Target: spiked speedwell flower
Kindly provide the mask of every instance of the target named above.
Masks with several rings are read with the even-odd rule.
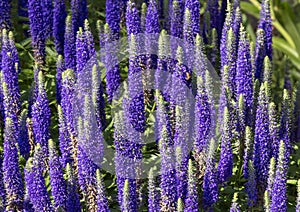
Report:
[[[0,2],[0,31],[1,33],[2,29],[6,29],[10,28],[11,24],[10,18],[11,2],[7,0],[5,0]]]
[[[43,74],[40,70],[38,78],[38,84],[37,88],[38,90],[36,99],[34,104],[32,108],[32,116],[33,130],[35,143],[40,144],[44,154],[46,154],[42,157],[46,157],[48,154],[48,145],[49,135],[50,119],[51,113],[50,115],[49,101],[47,98],[47,96],[44,85],[44,79]]]
[[[218,198],[218,183],[219,185],[217,170],[215,162],[215,152],[217,147],[215,139],[211,139],[209,147],[208,158],[206,163],[206,167],[203,182],[203,200],[204,208],[208,209],[209,211],[213,205],[213,204],[217,202]]]
[[[192,160],[190,158],[188,165],[188,187],[187,196],[185,202],[185,207],[184,211],[187,212],[197,212],[198,210],[198,198],[196,181],[193,164]]]
[[[30,200],[33,204],[33,208],[37,211],[47,211],[51,212],[54,211],[50,200],[49,194],[48,194],[43,173],[43,156],[44,152],[39,143],[35,147],[35,152],[34,157],[29,159],[26,164],[25,171],[25,177],[26,187],[29,193]]]
[[[249,41],[248,41],[246,32],[243,26],[241,26],[240,33],[240,38],[238,47],[237,64],[237,73],[236,77],[237,91],[237,96],[240,96],[242,93],[245,100],[245,113],[246,117],[247,117],[251,117],[253,108],[253,77],[251,60],[250,47]],[[249,118],[246,121],[246,125],[251,126],[251,119]]]
[[[232,131],[232,125],[230,121],[230,115],[227,107],[225,107],[224,112],[224,125],[222,133],[221,153],[220,160],[218,166],[219,178],[219,182],[222,183],[226,182],[231,175],[232,175],[233,161],[232,147],[231,146],[232,136],[230,135]]]
[[[286,157],[286,153],[287,149],[283,140],[280,143],[278,161],[277,160],[276,174],[272,191],[272,199],[270,207],[271,211],[271,212],[280,211],[286,211],[287,207],[287,196],[286,191],[287,185],[286,187],[287,175],[287,169],[288,165]]]
[[[34,53],[35,58],[35,62],[38,64],[43,65],[45,61],[45,57],[46,53],[45,51],[46,45],[45,47],[46,37],[47,34],[44,22],[45,21],[43,12],[44,10],[42,3],[42,1],[38,0],[31,0],[29,1],[28,2],[28,9],[30,25],[30,31],[32,39],[32,45]]]
[[[66,8],[64,0],[56,0],[54,1],[53,20],[53,36],[55,40],[55,44],[56,50],[59,55],[63,55],[64,49],[64,41],[66,20],[65,20],[67,15],[66,12]]]
[[[5,122],[4,143],[4,151],[3,156],[4,154],[3,165],[3,177],[6,195],[6,209],[12,211],[17,210],[21,210],[22,206],[24,191],[22,178],[19,167],[19,160],[17,146],[17,140],[19,134],[15,125],[11,118],[6,118]]]
[[[268,172],[269,162],[271,158],[271,147],[270,138],[269,123],[268,108],[269,104],[267,96],[268,90],[265,83],[261,85],[256,116],[255,130],[254,147],[253,157],[254,162],[254,166],[256,171],[258,183],[264,188],[266,187]]]
[[[117,40],[119,37],[120,30],[121,12],[121,3],[120,1],[108,0],[106,2],[106,21],[109,26],[111,30],[111,40]]]
[[[63,174],[62,166],[55,148],[53,140],[49,139],[49,162],[50,176],[51,192],[53,196],[55,204],[54,204],[56,209],[66,209],[67,192],[66,187],[66,183],[64,179]]]

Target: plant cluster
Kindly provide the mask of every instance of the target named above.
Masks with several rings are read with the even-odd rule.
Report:
[[[20,44],[15,42],[11,14],[11,0],[0,0],[0,122],[1,126],[0,183],[0,211],[64,211],[68,212],[87,211],[95,212],[120,211],[126,212],[145,211],[181,212],[212,211],[260,211],[281,212],[289,210],[300,211],[299,153],[297,144],[300,140],[300,83],[293,82],[287,74],[284,80],[284,88],[275,94],[272,84],[273,79],[272,18],[270,0],[262,0],[255,42],[252,41],[244,25],[239,0],[210,0],[202,7],[199,0],[171,0],[167,5],[165,1],[148,0],[140,6],[132,0],[106,0],[106,23],[97,21],[98,38],[95,39],[88,20],[88,4],[86,0],[72,0],[66,4],[65,0],[19,0],[18,15],[24,18],[23,24],[29,24],[30,30],[25,34],[31,42],[33,83],[30,89],[22,88],[24,56],[20,51]],[[119,42],[124,35],[129,45],[127,60],[119,62],[120,48]],[[55,84],[49,85],[49,74],[53,68],[49,62],[53,40],[55,51]],[[155,135],[150,141],[145,139],[150,133]],[[49,91],[49,86],[55,87],[55,94]],[[96,49],[100,47],[100,61]],[[58,123],[57,130],[52,123]],[[220,85],[215,80],[220,78]]]

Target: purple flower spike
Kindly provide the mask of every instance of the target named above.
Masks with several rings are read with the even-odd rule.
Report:
[[[3,177],[3,156],[4,155],[0,154],[0,202],[1,206],[4,206],[5,204],[6,199],[6,195],[4,186]]]
[[[74,176],[72,168],[69,163],[68,163],[66,167],[67,183],[67,194],[68,194],[67,198],[66,211],[81,212],[80,199],[78,192],[77,193],[78,189],[76,185],[76,183],[75,176]]]
[[[20,154],[26,159],[28,159],[30,153],[31,147],[29,141],[28,128],[27,126],[28,112],[27,110],[23,110],[20,117],[20,134],[18,142],[19,147],[20,151]]]
[[[87,42],[85,34],[82,28],[80,27],[77,33],[76,40],[76,67],[77,73],[76,71],[77,77],[77,78],[81,77],[79,76],[85,71],[83,70],[89,59],[89,56]]]
[[[235,8],[235,10],[233,26],[233,30],[236,40],[236,49],[238,48],[240,32],[241,24],[242,26],[242,15],[241,10],[239,5]],[[239,3],[239,1],[236,1],[233,3],[237,2]],[[235,5],[233,6],[235,7]]]
[[[210,145],[208,153],[208,157],[207,159],[205,172],[203,182],[203,205],[206,211],[207,210],[211,210],[212,206],[217,202],[218,198],[218,183],[219,185],[217,170],[215,162],[215,153],[217,146],[217,144],[213,138],[210,142]]]
[[[46,38],[48,38],[52,36],[53,28],[53,0],[41,0],[42,2],[43,15],[44,27],[46,34]]]
[[[193,70],[194,49],[192,47],[194,43],[195,38],[193,33],[192,30],[192,25],[191,14],[189,9],[185,9],[184,18],[183,36],[185,48],[184,51],[185,55],[185,59],[184,63],[187,65],[189,69]]]
[[[43,151],[43,156],[44,158],[48,156],[48,144],[49,136],[50,136],[49,132],[51,117],[49,105],[49,101],[47,98],[47,94],[45,90],[43,73],[40,71],[38,74],[38,85],[37,87],[38,91],[36,99],[34,104],[32,108],[32,120],[33,126],[34,140],[36,144],[40,144]]]
[[[159,20],[159,16],[157,8],[157,5],[155,0],[150,0],[146,15],[146,23],[145,27],[146,33],[152,34],[150,33],[159,33],[160,31]]]
[[[263,30],[264,31],[265,37],[264,42],[266,51],[265,53],[270,59],[272,62],[272,23],[270,7],[270,0],[263,0],[261,4],[260,20],[258,28]]]
[[[86,41],[87,45],[87,50],[89,57],[90,60],[93,56],[95,56],[96,53],[94,40],[92,32],[90,27],[89,22],[86,18],[84,21],[84,28],[83,26]]]
[[[197,76],[201,76],[203,80],[205,79],[205,75],[207,70],[208,70],[207,63],[207,57],[205,53],[204,52],[204,46],[203,41],[200,35],[198,34],[196,35],[195,44],[195,48],[194,63],[198,65],[195,65],[196,72]]]
[[[23,211],[26,212],[34,212],[34,209],[32,204],[30,200],[28,189],[26,187],[26,192],[24,196]]]
[[[62,73],[62,89],[61,96],[62,98],[61,103],[62,111],[64,115],[66,126],[70,135],[66,136],[76,137],[76,133],[75,128],[76,128],[76,124],[74,116],[74,106],[73,104],[75,96],[75,90],[74,92],[75,86],[75,80],[74,71],[70,69],[68,69]]]
[[[96,171],[99,167],[103,159],[104,151],[102,132],[100,126],[98,126],[97,116],[95,113],[95,108],[93,104],[91,96],[86,95],[84,100],[84,104],[83,117],[78,119],[78,174],[79,184],[84,196],[85,200],[89,202],[88,207],[87,205],[89,211],[95,211],[97,206],[97,186]]]
[[[233,24],[233,11],[231,3],[228,0],[227,7],[227,12],[225,22],[223,26],[221,39],[220,44],[220,49],[221,63],[221,67],[224,67],[226,64],[227,66],[227,56],[228,52],[227,47],[227,43],[228,33]]]
[[[71,16],[67,16],[66,21],[66,26],[64,38],[64,53],[65,65],[67,69],[71,69],[75,71],[76,71],[76,38],[74,30],[73,32],[72,22],[72,18]]]
[[[108,212],[110,211],[108,205],[108,201],[106,196],[105,189],[103,182],[103,181],[100,170],[98,168],[96,173],[97,179],[97,212]]]
[[[218,27],[219,22],[218,18],[219,14],[219,8],[218,1],[216,0],[208,0],[207,5],[207,10],[209,14],[210,18],[210,26],[211,30],[213,28],[217,29]]]
[[[87,17],[87,9],[86,0],[71,0],[71,4],[72,18],[72,26],[74,34],[75,36],[77,32],[79,28],[79,27],[83,27],[84,21]]]
[[[271,144],[270,139],[269,122],[268,109],[269,105],[268,98],[268,88],[267,83],[261,84],[260,92],[258,100],[258,106],[256,114],[255,132],[253,157],[254,163],[258,184],[263,190],[266,188],[268,173],[269,162],[271,158]]]
[[[107,0],[106,3],[106,21],[109,26],[109,27],[111,30],[111,37],[113,41],[119,39],[120,28],[121,14],[121,2],[119,1],[111,0]]]
[[[60,209],[65,210],[66,208],[67,192],[66,187],[66,183],[64,179],[62,167],[57,151],[56,151],[54,142],[50,138],[49,143],[49,162],[51,191],[55,203],[54,205],[56,209]]]
[[[261,83],[263,76],[263,67],[264,59],[266,54],[265,45],[265,34],[264,30],[263,30],[259,28],[257,31],[257,35],[255,53],[255,59],[254,57],[255,63],[255,79],[258,79]]]
[[[249,161],[252,160],[253,152],[253,136],[252,129],[248,126],[246,126],[245,131],[245,146],[244,155],[243,160],[244,158],[243,171],[245,179],[249,179]]]
[[[6,90],[2,89],[3,99],[4,115],[6,119],[7,117],[12,118],[15,123],[17,131],[18,122],[17,118],[20,114],[20,93],[18,81],[19,65],[19,61],[17,51],[15,46],[12,31],[7,36],[7,31],[3,30],[2,34],[3,38],[2,50],[1,55],[2,53],[2,61],[1,66],[2,72],[2,80],[6,85]],[[7,95],[4,94],[7,92]]]
[[[88,18],[88,7],[87,0],[80,0],[80,10],[79,15],[80,13],[79,23],[82,24],[83,27],[84,25],[85,20],[89,19]]]
[[[248,170],[249,174],[248,176],[248,180],[246,184],[246,190],[248,197],[248,206],[251,207],[255,206],[257,202],[257,192],[256,185],[257,187],[256,180],[256,174],[255,169],[254,169],[252,160],[251,159],[248,163]]]
[[[276,172],[275,174],[275,159],[273,156],[270,161],[269,169],[268,174],[268,180],[267,189],[266,187],[267,197],[265,193],[265,196],[269,202],[272,196],[272,192],[274,184],[275,176]],[[266,204],[267,207],[269,207],[269,204]],[[267,200],[265,203],[268,202]]]
[[[157,141],[159,141],[162,137],[162,132],[161,130],[163,126],[166,126],[167,128],[168,133],[169,137],[168,141],[168,145],[172,145],[174,144],[174,140],[172,138],[172,130],[171,125],[170,116],[167,112],[167,108],[166,103],[162,94],[160,94],[159,90],[156,90],[156,94],[155,98],[157,105],[157,119],[155,128],[157,137]]]
[[[194,171],[193,163],[191,159],[189,159],[188,166],[188,183],[187,196],[185,200],[185,207],[184,212],[198,212],[198,199],[197,186],[196,179]]]
[[[59,140],[60,150],[62,155],[61,158],[61,162],[63,166],[64,167],[65,167],[67,163],[71,163],[72,161],[72,153],[71,155],[72,145],[70,135],[70,134],[67,127],[66,117],[65,117],[61,107],[62,106],[58,105],[58,110],[59,128]]]
[[[153,83],[155,74],[154,70],[158,69],[157,68],[158,50],[157,40],[158,41],[160,29],[159,20],[159,16],[157,8],[157,5],[155,0],[151,0],[149,3],[146,14],[145,21],[145,34],[146,32],[145,39],[145,48],[147,52],[146,56],[145,57],[146,69],[143,70],[143,80],[144,90],[149,93],[153,87]]]
[[[3,178],[6,194],[6,210],[13,211],[22,210],[23,204],[24,187],[19,167],[19,161],[17,145],[18,138],[19,132],[18,132],[13,120],[10,118],[6,118],[5,122],[4,141],[4,148],[3,152],[4,157],[3,162]]]
[[[136,204],[132,198],[131,200],[131,193],[136,191],[132,190],[135,188],[133,186],[133,188],[131,187],[128,179],[126,179],[124,183],[123,193],[123,197],[122,212],[126,212],[128,211],[135,212],[139,211],[136,208]]]
[[[90,202],[87,206],[87,207],[89,211],[95,211],[97,206],[97,199],[96,176],[96,171],[99,167],[95,164],[94,163],[89,156],[89,148],[93,148],[88,146],[87,147],[83,144],[91,145],[88,143],[93,142],[88,139],[89,135],[85,136],[85,131],[84,127],[86,128],[89,123],[85,123],[85,121],[80,118],[78,120],[78,139],[80,143],[79,142],[78,151],[78,182],[81,190],[86,201]],[[85,98],[85,108],[87,103],[87,98]]]
[[[174,0],[172,3],[172,8],[171,15],[170,20],[171,18],[171,27],[170,32],[171,36],[178,37],[178,38],[182,38],[183,32],[183,20],[184,10],[183,1],[181,0]],[[175,50],[176,52],[176,49]]]
[[[187,120],[187,115],[186,110],[181,108],[180,106],[176,106],[175,109],[175,119],[176,123],[175,125],[174,144],[176,160],[176,165],[177,187],[177,192],[178,198],[180,198],[184,200],[186,197],[188,183],[186,179],[188,174],[189,147],[190,148],[188,143],[189,141],[189,135],[188,137],[189,132],[187,128],[188,124],[186,120]]]
[[[289,160],[289,156],[292,148],[291,144],[292,124],[292,109],[291,98],[289,93],[288,90],[284,89],[283,94],[282,107],[280,125],[280,139],[284,141],[286,156],[285,154],[285,159]]]
[[[156,186],[155,177],[153,172],[154,172],[153,168],[151,168],[149,172],[148,190],[148,211],[151,212],[158,212],[159,210],[159,195],[158,190]]]
[[[174,0],[172,3],[172,8],[170,18],[171,25],[170,28],[170,34],[172,37],[176,37],[174,39],[178,38],[182,39],[183,37],[183,26],[184,10],[183,1],[181,0]],[[171,38],[171,52],[172,58],[175,58],[177,49],[178,47],[177,40],[174,40],[174,42]]]
[[[280,143],[279,154],[277,163],[276,168],[276,174],[272,191],[272,195],[270,209],[271,212],[283,212],[287,210],[287,184],[286,186],[287,180],[288,162],[288,158],[286,158],[287,152],[286,154],[287,149],[283,140]]]
[[[194,38],[197,34],[200,33],[200,2],[197,0],[186,0],[185,5],[185,9],[188,9],[190,11],[191,15],[191,30]]]
[[[228,67],[228,72],[229,88],[235,100],[239,99],[238,98],[238,96],[236,94],[237,89],[236,82],[236,74],[237,76],[236,69],[237,52],[236,47],[237,47],[236,42],[236,38],[234,34],[233,28],[230,28],[227,35],[227,40],[226,44],[227,56],[226,64]]]
[[[0,2],[0,31],[1,33],[2,29],[8,29],[11,27],[10,16],[11,18],[10,12],[11,14],[11,7],[10,3],[11,4],[10,0],[4,0]]]
[[[208,148],[212,130],[211,110],[211,106],[208,97],[207,92],[204,86],[202,77],[198,77],[197,81],[197,92],[196,101],[195,120],[196,124],[195,128],[196,132],[195,133],[196,137],[195,139],[194,146],[195,154],[199,156],[201,152],[206,150]]]
[[[158,43],[158,52],[157,69],[155,75],[154,74],[155,80],[155,89],[158,89],[166,99],[170,100],[171,88],[171,80],[172,74],[168,74],[168,73],[172,73],[174,71],[171,69],[169,69],[169,64],[171,64],[172,60],[170,60],[169,56],[169,48],[170,50],[169,39],[166,30],[162,30],[159,36]]]
[[[55,42],[55,46],[56,50],[59,55],[63,55],[64,51],[64,40],[66,25],[66,18],[67,16],[65,2],[64,0],[56,0],[54,1],[53,20],[53,35]]]
[[[280,139],[280,126],[278,118],[278,116],[275,103],[271,102],[269,105],[269,129],[271,138],[272,150],[272,158],[273,156],[276,160],[278,156],[279,145]]]
[[[92,69],[92,94],[93,106],[95,111],[95,115],[96,117],[99,130],[101,131],[105,129],[106,122],[105,105],[105,101],[103,92],[103,88],[101,80],[101,73],[99,69],[96,64],[95,64]]]
[[[243,95],[245,103],[245,109],[246,123],[247,127],[252,125],[252,120],[251,115],[252,117],[253,103],[253,77],[251,60],[250,47],[249,41],[247,38],[247,34],[243,26],[244,25],[241,25],[240,32],[240,36],[238,48],[237,62],[236,79],[237,92],[237,96]]]
[[[129,61],[128,80],[128,87],[130,100],[129,115],[129,119],[134,129],[138,132],[144,132],[146,125],[145,121],[146,121],[144,105],[144,99],[142,79],[142,70],[139,64],[140,59],[142,59],[136,56],[137,47],[138,49],[136,38],[133,34],[131,34],[130,45],[130,57]]]
[[[124,185],[126,178],[129,182],[130,186],[130,201],[131,206],[135,211],[137,207],[137,180],[139,176],[137,172],[138,166],[139,168],[141,164],[142,154],[141,150],[142,145],[142,141],[140,137],[140,133],[134,129],[130,122],[130,120],[128,119],[130,111],[129,112],[130,102],[127,93],[128,92],[125,88],[126,94],[123,100],[123,112],[116,113],[115,122],[115,131],[114,135],[116,151],[115,158],[116,171],[117,175],[118,193],[118,200],[122,210],[124,210],[123,206],[123,202],[124,192],[123,194]]]
[[[121,79],[120,74],[119,66],[119,62],[117,56],[117,49],[112,41],[114,38],[113,32],[111,30],[108,24],[104,24],[104,38],[105,36],[104,42],[105,56],[106,76],[106,91],[108,95],[108,100],[111,102],[115,93],[119,87]]]
[[[54,210],[46,187],[45,180],[43,174],[43,164],[44,152],[39,143],[35,147],[35,153],[33,158],[29,158],[26,164],[25,171],[25,177],[26,187],[29,193],[30,201],[32,202],[34,210],[37,211],[43,211],[54,212]]]
[[[47,34],[46,27],[45,29],[44,15],[43,13],[44,9],[43,4],[41,0],[29,0],[28,3],[28,9],[30,25],[30,31],[32,39],[32,45],[34,53],[35,62],[40,65],[44,65],[45,61],[46,52],[45,51],[46,46],[45,45]]]
[[[80,84],[84,90],[85,89],[89,86],[85,83],[88,83],[84,81],[84,79],[83,75],[87,74],[86,69],[91,67],[88,66],[93,64],[91,64],[90,60],[95,56],[96,52],[94,47],[94,43],[93,36],[90,29],[89,24],[90,23],[86,20],[85,19],[84,28],[80,27],[77,33],[76,40],[76,66],[77,64],[76,71],[76,75],[78,80],[78,84]]]
[[[151,79],[154,74],[150,73],[151,69],[156,69],[157,67],[157,63],[158,45],[153,42],[153,41],[157,41],[159,35],[158,35],[160,31],[159,18],[156,1],[154,0],[150,0],[146,15],[145,33],[146,33],[145,43],[145,47],[147,50],[147,68],[146,72],[149,72],[146,77],[148,77],[145,79],[151,81]],[[151,89],[149,84],[149,87],[146,86],[147,89]]]
[[[2,64],[1,66],[2,62],[2,52],[3,38],[3,33],[1,29],[0,34],[0,46],[1,50],[0,59],[0,67],[2,67]]]
[[[161,167],[162,167],[160,172],[161,176],[161,181],[160,185],[161,193],[161,206],[160,210],[163,211],[171,210],[174,211],[176,210],[177,196],[176,174],[176,173],[174,161],[175,160],[173,146],[168,145],[169,141],[169,134],[167,129],[165,125],[163,125],[161,133],[162,133],[161,138],[159,142],[160,150],[162,156],[161,163]]]
[[[178,132],[178,128],[176,134],[175,132],[175,137],[174,139],[176,143],[175,143],[176,149],[175,148],[176,164],[176,179],[177,197],[183,199],[187,198],[186,197],[187,189],[187,180],[186,182],[187,176],[187,163],[188,157],[186,154],[186,149],[184,145],[181,145],[181,146],[177,144],[178,143],[177,139],[179,140],[181,136],[176,135]]]
[[[126,18],[126,24],[128,36],[131,36],[131,34],[136,35],[142,32],[141,23],[140,17],[139,16],[138,11],[133,0],[129,0],[127,3]]]
[[[218,25],[217,29],[218,37],[219,37],[218,41],[220,41],[220,39],[222,32],[223,27],[225,22],[226,15],[227,1],[229,0],[222,0],[221,6],[218,17]]]
[[[223,121],[224,109],[228,104],[230,99],[231,99],[231,94],[230,94],[228,89],[229,87],[229,74],[228,72],[229,68],[227,65],[225,66],[224,67],[222,81],[221,93],[219,102],[218,115],[218,123],[220,124],[219,129],[220,133],[222,131],[223,125],[222,126]]]
[[[222,184],[226,182],[231,176],[232,175],[233,163],[233,156],[231,144],[232,142],[232,127],[231,118],[227,107],[225,107],[224,111],[224,115],[223,124],[224,124],[222,132],[221,152],[220,159],[218,166],[219,178],[219,183]]]

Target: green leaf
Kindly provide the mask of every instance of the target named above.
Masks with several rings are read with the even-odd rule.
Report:
[[[255,18],[259,19],[259,9],[255,6],[252,4],[251,3],[242,1],[240,4],[241,6],[242,11],[247,13],[255,17]]]
[[[300,53],[300,43],[298,42],[296,42],[300,40],[300,32],[298,30],[291,17],[290,18],[291,9],[290,7],[285,5],[285,9],[284,10],[280,10],[280,14],[285,28],[293,40],[294,41],[296,41],[295,44],[298,54]]]
[[[284,39],[277,37],[273,37],[273,44],[274,48],[279,49],[277,50],[281,51],[286,54],[294,65],[300,70],[300,60],[298,52],[287,43]]]
[[[51,49],[50,47],[46,47],[46,51],[47,55],[52,56],[56,56],[56,52]]]

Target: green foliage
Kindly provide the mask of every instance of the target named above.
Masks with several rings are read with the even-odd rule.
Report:
[[[288,56],[288,58],[294,66],[295,70],[292,71],[293,76],[300,80],[300,26],[300,19],[296,17],[300,10],[300,3],[296,1],[292,2],[277,0],[273,0],[271,3],[271,11],[272,21],[274,29],[273,43],[273,47],[277,50]],[[257,0],[250,0],[249,2],[243,1],[241,3],[241,7],[244,12],[258,19],[259,19],[260,6],[260,2]],[[254,38],[252,35],[252,39]]]

